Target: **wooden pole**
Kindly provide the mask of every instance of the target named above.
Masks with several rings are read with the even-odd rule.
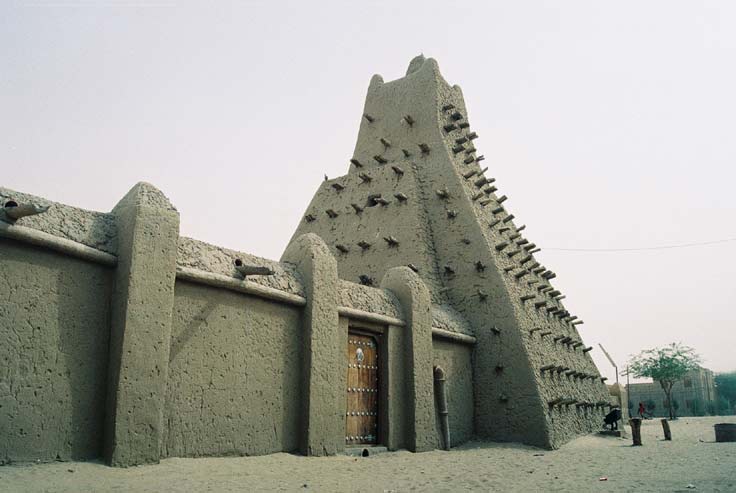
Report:
[[[661,421],[664,432],[664,439],[668,441],[672,441],[671,431],[669,425],[669,423],[667,419],[662,419]]]
[[[641,418],[631,418],[629,421],[632,430],[633,446],[642,446],[641,435]]]

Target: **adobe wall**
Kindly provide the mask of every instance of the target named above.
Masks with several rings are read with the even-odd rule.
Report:
[[[176,287],[165,411],[166,432],[161,455],[165,457],[184,457],[238,455],[258,455],[276,452],[297,450],[300,424],[299,406],[301,385],[300,352],[302,341],[299,309],[216,288],[178,281]]]
[[[124,466],[158,461],[160,457],[254,455],[281,451],[317,454],[341,453],[345,447],[346,355],[348,327],[369,327],[383,334],[388,366],[382,391],[386,413],[381,417],[382,443],[393,449],[429,450],[437,444],[431,376],[432,364],[445,364],[449,374],[453,444],[458,444],[472,436],[472,399],[470,363],[473,337],[453,335],[468,332],[465,322],[452,309],[431,305],[422,282],[410,272],[399,271],[389,287],[369,287],[342,280],[324,268],[333,259],[318,237],[307,237],[309,247],[295,253],[315,264],[309,272],[303,263],[276,262],[177,235],[178,213],[159,191],[148,184],[137,184],[110,214],[86,211],[5,189],[3,198],[52,206],[46,213],[13,221],[0,216],[0,275],[8,302],[0,305],[0,357],[9,364],[0,371],[0,460],[10,462],[103,458],[111,465]],[[274,275],[241,278],[232,264],[235,259],[273,269]],[[318,335],[305,329],[308,318],[321,330],[334,323],[313,346],[310,362],[305,359],[306,338]],[[311,299],[321,299],[318,309],[307,311]],[[305,412],[323,420],[317,423],[305,421]],[[335,277],[317,280],[314,272]],[[326,370],[331,376],[316,386]]]
[[[112,272],[109,268],[16,241],[0,238],[0,288],[2,292],[0,306],[0,427],[0,463],[14,461],[90,459],[101,455],[110,323],[109,309]]]
[[[474,406],[473,391],[472,346],[456,344],[441,340],[435,339],[433,343],[433,358],[434,366],[440,366],[446,373],[446,390],[447,394],[452,447],[457,446],[472,439],[474,435]],[[436,432],[438,439],[437,448],[442,447],[439,439],[442,435],[439,422],[439,415],[436,408]]]

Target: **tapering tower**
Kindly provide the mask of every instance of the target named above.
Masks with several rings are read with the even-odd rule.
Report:
[[[517,226],[515,218],[504,206],[506,196],[498,192],[496,180],[487,175],[476,134],[470,125],[461,89],[444,81],[435,60],[421,56],[412,60],[404,78],[385,83],[379,74],[372,78],[361,119],[359,135],[347,175],[324,182],[314,196],[293,238],[309,232],[319,235],[335,253],[340,279],[378,285],[389,268],[406,265],[419,274],[429,289],[434,304],[440,312],[462,318],[477,340],[473,354],[475,433],[480,437],[500,441],[514,441],[554,448],[573,437],[599,428],[609,393],[577,330],[578,320],[563,307],[561,293],[550,284],[555,275],[535,260],[536,245],[523,237],[524,226]]]

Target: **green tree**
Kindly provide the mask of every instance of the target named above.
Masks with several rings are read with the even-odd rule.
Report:
[[[644,378],[651,378],[655,381],[659,382],[665,394],[670,420],[675,418],[671,395],[673,385],[684,377],[690,371],[699,367],[700,358],[692,348],[675,343],[664,347],[646,350],[631,358],[629,365],[629,370],[635,377]]]
[[[651,413],[649,414],[653,414],[656,409],[656,404],[654,400],[649,399],[649,400],[646,401],[645,404],[646,409]]]
[[[719,396],[717,406],[719,415],[729,415],[733,414],[732,407],[731,409],[731,404],[728,399],[722,396]]]
[[[715,416],[717,414],[716,403],[717,402],[710,400],[712,401],[707,401],[705,406],[706,408],[706,413],[711,416]]]
[[[721,399],[725,400],[727,403],[724,407],[729,410],[734,403],[736,403],[736,371],[732,372],[715,374],[715,378],[716,391],[719,401],[719,408],[723,407],[720,404]]]

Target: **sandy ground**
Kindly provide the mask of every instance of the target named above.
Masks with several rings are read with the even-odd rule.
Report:
[[[673,442],[665,442],[659,420],[645,421],[642,427],[643,447],[632,447],[630,439],[595,436],[582,437],[553,452],[512,444],[468,443],[449,452],[437,451],[420,454],[405,452],[384,453],[365,458],[346,457],[310,458],[281,453],[262,457],[167,459],[156,465],[121,469],[111,468],[99,463],[72,462],[0,467],[0,491],[46,492],[115,491],[159,492],[164,491],[357,491],[374,492],[435,491],[593,491],[597,492],[700,491],[736,492],[736,443],[715,443],[713,424],[720,422],[736,422],[736,417],[683,418],[671,423]]]

